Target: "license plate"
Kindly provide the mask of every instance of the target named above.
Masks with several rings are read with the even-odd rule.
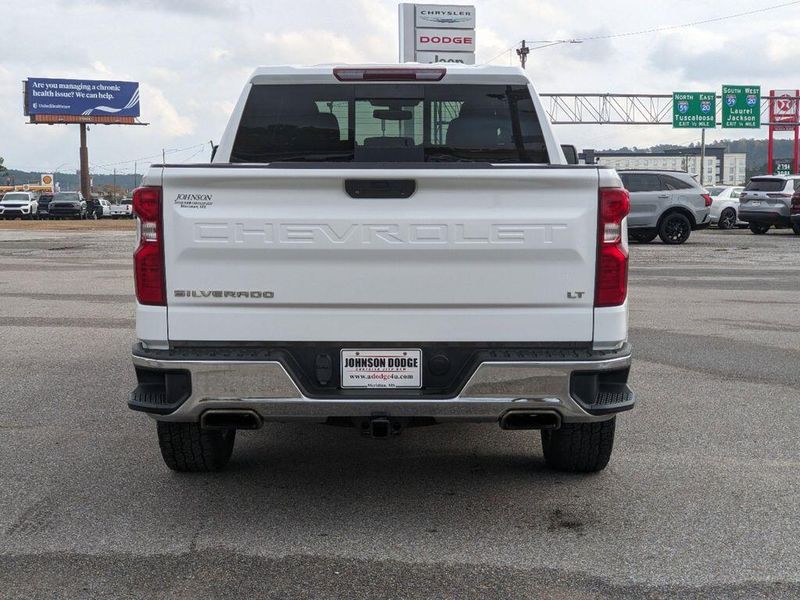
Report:
[[[372,349],[367,350],[353,349],[341,350],[341,388],[374,388],[379,389],[402,388],[421,388],[421,350],[415,349],[394,349],[390,350]]]

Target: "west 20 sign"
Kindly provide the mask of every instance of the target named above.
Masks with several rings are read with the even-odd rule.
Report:
[[[722,128],[761,128],[761,101],[760,86],[735,86],[727,85],[722,87]]]

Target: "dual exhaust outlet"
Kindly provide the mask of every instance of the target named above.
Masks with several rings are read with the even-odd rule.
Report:
[[[550,410],[510,410],[503,414],[498,422],[502,430],[552,430],[561,428],[561,417],[558,412]],[[261,428],[263,424],[263,419],[256,411],[248,409],[227,410],[223,409],[212,409],[204,411],[200,418],[201,427],[211,429],[231,429],[254,430]],[[364,423],[363,433],[371,437],[383,438],[398,434],[400,430],[400,424],[392,421],[385,417],[377,417]]]

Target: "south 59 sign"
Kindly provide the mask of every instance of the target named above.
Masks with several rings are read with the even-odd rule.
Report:
[[[716,128],[716,94],[712,92],[707,93],[699,92],[673,92],[673,128]]]

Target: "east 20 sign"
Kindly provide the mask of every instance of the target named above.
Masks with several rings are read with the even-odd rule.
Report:
[[[673,92],[673,128],[714,128],[716,124],[716,93],[690,92]]]
[[[735,86],[727,85],[722,87],[722,128],[761,128],[761,101],[760,86]]]

